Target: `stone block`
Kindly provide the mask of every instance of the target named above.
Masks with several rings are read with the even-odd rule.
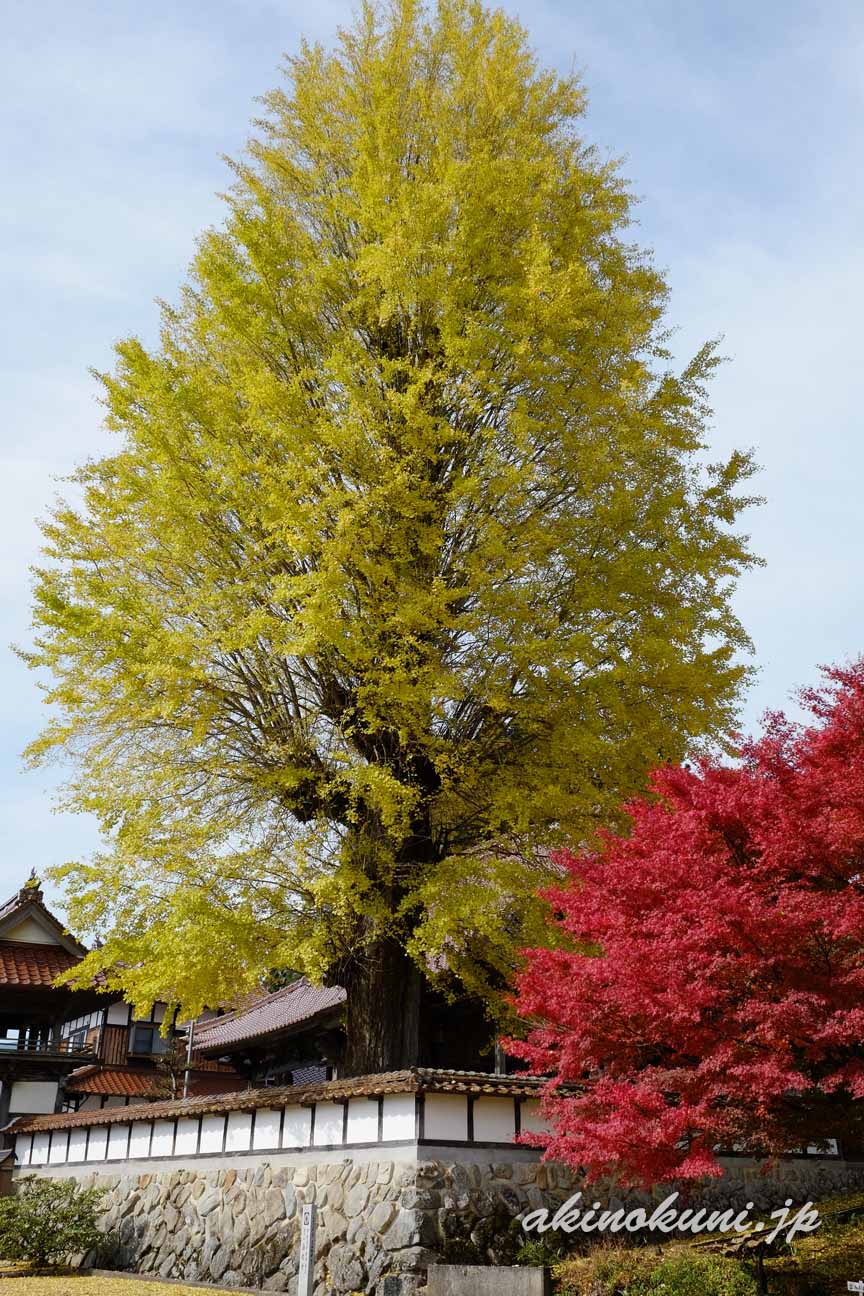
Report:
[[[343,1243],[331,1248],[327,1260],[327,1268],[330,1281],[337,1292],[353,1292],[363,1287],[366,1277],[366,1268],[353,1248]]]
[[[439,1265],[433,1264],[428,1267],[425,1296],[548,1296],[550,1289],[546,1271],[540,1267],[479,1266]]]

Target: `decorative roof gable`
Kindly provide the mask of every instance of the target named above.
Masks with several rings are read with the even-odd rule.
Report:
[[[63,925],[45,906],[42,891],[34,874],[31,878],[12,898],[0,906],[0,943],[14,942],[17,946],[56,947],[66,952],[73,961],[83,958],[87,951],[85,947],[68,933]],[[63,966],[67,967],[72,964],[67,960]]]

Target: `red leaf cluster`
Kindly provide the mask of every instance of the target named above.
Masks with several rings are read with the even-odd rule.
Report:
[[[560,854],[569,882],[548,893],[565,948],[530,950],[518,983],[517,1010],[534,1026],[526,1042],[509,1044],[536,1072],[553,1075],[544,1103],[554,1133],[541,1137],[549,1156],[581,1168],[593,1179],[614,1175],[623,1183],[652,1183],[718,1174],[717,1147],[769,1156],[858,1128],[864,1081],[864,660],[849,669],[828,671],[825,686],[802,695],[814,719],[806,726],[795,726],[779,714],[769,715],[763,738],[745,745],[739,766],[706,760],[694,768],[666,768],[652,775],[653,795],[628,806],[633,826],[628,835],[606,835],[595,853]],[[581,1085],[569,1097],[554,1093],[562,1081]]]

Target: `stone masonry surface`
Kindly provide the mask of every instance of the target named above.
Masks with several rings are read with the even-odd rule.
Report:
[[[296,1293],[300,1207],[314,1201],[318,1208],[315,1296],[363,1292],[375,1296],[409,1296],[422,1288],[427,1268],[432,1264],[512,1264],[524,1236],[519,1216],[528,1209],[559,1206],[579,1185],[564,1167],[531,1161],[470,1162],[419,1158],[415,1159],[360,1162],[349,1157],[318,1163],[274,1166],[267,1162],[235,1169],[171,1169],[153,1173],[130,1173],[128,1166],[117,1166],[114,1173],[92,1172],[83,1166],[75,1176],[83,1185],[105,1188],[106,1244],[95,1263],[170,1278]],[[764,1175],[749,1162],[731,1162],[726,1177],[700,1194],[700,1200],[741,1208],[748,1199],[765,1208],[791,1197],[797,1202],[820,1198],[864,1182],[864,1166],[813,1159],[783,1164],[782,1174]],[[632,1206],[651,1199],[628,1193],[626,1200]]]

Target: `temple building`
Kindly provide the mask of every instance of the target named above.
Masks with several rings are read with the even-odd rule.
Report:
[[[85,987],[55,986],[55,979],[81,961],[87,951],[47,908],[35,877],[0,908],[0,1129],[13,1117],[128,1105],[172,1097],[172,1089],[184,1089],[193,1096],[244,1088],[247,1080],[227,1064],[201,1057],[190,1067],[183,1067],[186,1030],[176,1026],[166,1034],[161,1033],[165,1004],[155,1004],[146,1019],[136,1018],[129,1004],[112,997],[97,985]],[[173,1068],[168,1065],[168,1053],[180,1061]]]

